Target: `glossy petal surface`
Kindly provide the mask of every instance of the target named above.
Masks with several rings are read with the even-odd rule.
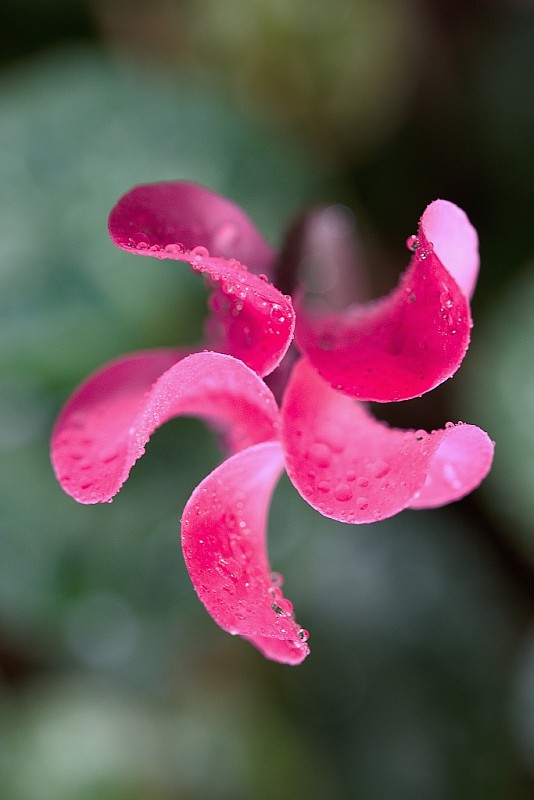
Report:
[[[234,452],[260,442],[277,438],[278,407],[270,391],[257,375],[241,362],[229,356],[211,352],[196,353],[180,359],[178,352],[163,350],[137,354],[112,362],[87,380],[72,396],[57,421],[52,440],[52,459],[58,479],[65,491],[83,504],[107,501],[116,494],[128,476],[132,466],[144,453],[146,444],[154,430],[170,418],[180,415],[200,416],[226,435],[230,451]]]
[[[196,488],[186,506],[182,520],[182,542],[185,561],[197,593],[214,620],[227,632],[245,637],[270,659],[289,664],[299,664],[309,652],[306,633],[296,622],[292,613],[292,604],[284,598],[278,583],[273,583],[266,548],[266,530],[267,512],[274,486],[283,468],[283,454],[279,442],[257,444],[238,453],[219,466]]]
[[[229,201],[196,185],[184,183],[162,183],[139,186],[127,193],[112,210],[109,219],[109,232],[114,243],[124,250],[157,258],[183,261],[212,281],[214,292],[211,302],[214,319],[209,329],[210,340],[207,344],[213,349],[230,354],[243,361],[260,375],[266,375],[276,368],[286,352],[293,337],[294,317],[291,299],[280,292],[266,280],[266,276],[248,272],[247,265],[260,273],[270,269],[273,253],[243,211]]]
[[[456,281],[466,296],[470,298],[473,294],[478,276],[479,266],[478,236],[464,211],[453,203],[443,200],[436,200],[427,207],[421,219],[421,226],[428,241],[433,243],[434,252]]]
[[[207,249],[212,256],[225,259],[236,259],[248,265],[251,270],[268,273],[274,259],[273,251],[244,211],[231,201],[201,186],[185,182],[164,182],[137,186],[123,196],[110,213],[109,228],[112,239],[119,246],[128,249],[139,244],[146,245],[146,249],[157,246],[163,252],[168,245],[181,243],[183,248],[190,251],[199,246]],[[170,255],[163,253],[156,257],[164,258]]]
[[[374,419],[363,405],[334,390],[320,378],[306,360],[301,360],[295,367],[286,392],[282,409],[282,439],[286,455],[286,468],[293,483],[306,501],[326,516],[349,523],[371,522],[389,517],[410,506],[418,508],[436,506],[458,499],[473,490],[490,470],[494,444],[484,432],[472,425],[451,426],[431,434],[421,431],[404,431],[392,428]]]
[[[473,285],[478,267],[478,256],[475,265],[476,235],[462,211],[446,201],[437,201],[428,208],[423,216],[417,237],[413,237],[414,252],[410,264],[399,285],[389,296],[375,303],[353,306],[341,313],[320,313],[298,306],[297,345],[331,386],[361,400],[372,400],[380,402],[398,401],[422,395],[452,376],[462,361],[470,340],[471,317],[468,300],[464,291]],[[438,240],[437,251],[428,235],[429,230]],[[465,257],[463,246],[466,239],[468,244]],[[449,260],[444,264],[440,256]]]

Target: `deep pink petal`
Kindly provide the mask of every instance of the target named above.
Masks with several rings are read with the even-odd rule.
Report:
[[[286,468],[293,483],[304,498],[325,516],[349,523],[366,523],[389,517],[410,506],[416,508],[438,506],[460,498],[476,488],[489,471],[493,453],[493,445],[487,434],[474,426],[462,424],[431,433],[394,429],[374,419],[363,405],[334,390],[319,377],[304,358],[295,367],[285,394],[282,410],[282,439],[286,455]]]
[[[266,548],[266,519],[273,488],[283,468],[283,453],[278,441],[256,445],[238,453],[219,466],[196,488],[186,506],[182,518],[182,542],[185,561],[197,594],[215,621],[227,632],[245,637],[268,658],[282,663],[298,664],[308,655],[307,634],[295,621],[291,603],[283,597],[278,581],[273,581]]]
[[[210,305],[215,318],[209,329],[211,348],[230,354],[243,361],[260,375],[267,375],[279,365],[291,342],[295,324],[291,298],[282,294],[262,275],[249,272],[246,265],[265,274],[273,260],[272,252],[243,211],[229,201],[196,185],[184,183],[162,183],[138,186],[126,194],[112,210],[109,219],[110,236],[115,244],[124,250],[161,259],[185,261],[213,282],[214,292]]]
[[[454,204],[445,200],[436,200],[427,207],[421,219],[421,225],[427,240],[433,243],[434,252],[459,285],[465,295],[470,298],[474,291],[478,275],[479,265],[478,235],[464,211]]]
[[[180,415],[198,416],[206,420],[216,429],[226,433],[229,449],[234,452],[259,442],[275,439],[278,434],[278,408],[270,390],[258,376],[241,362],[229,356],[207,352],[193,354],[181,359],[176,351],[155,351],[128,356],[111,363],[91,377],[74,393],[59,417],[52,437],[52,460],[59,481],[66,492],[83,504],[107,501],[116,494],[127,478],[132,466],[144,453],[146,444],[154,430],[170,418]]]
[[[227,259],[236,259],[248,265],[251,270],[260,273],[268,273],[274,260],[274,252],[242,209],[229,200],[201,186],[185,182],[164,182],[137,186],[126,193],[112,210],[109,219],[110,236],[118,246],[128,249],[140,244],[149,249],[156,246],[162,251],[168,246],[181,242],[184,250],[192,250],[199,246],[207,249],[212,256]],[[156,257],[164,258],[170,255],[164,253]]]
[[[422,395],[453,375],[466,353],[470,338],[471,317],[468,299],[464,293],[474,282],[478,260],[476,253],[476,235],[462,211],[446,201],[435,201],[423,215],[418,234],[413,240],[417,248],[399,285],[389,296],[375,303],[353,306],[344,312],[323,314],[298,307],[296,338],[298,346],[330,385],[357,399],[384,402],[403,400]],[[438,241],[437,250],[426,234],[431,231]],[[449,260],[442,263],[440,256]]]

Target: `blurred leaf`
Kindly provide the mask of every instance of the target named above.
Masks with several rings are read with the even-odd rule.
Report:
[[[487,311],[485,318],[476,326],[476,336],[468,357],[469,366],[458,382],[457,389],[462,389],[462,405],[496,440],[495,462],[491,473],[480,492],[480,496],[491,516],[498,522],[502,522],[502,534],[530,560],[534,563],[534,496],[532,489],[534,482],[534,368],[532,360],[532,343],[534,339],[534,319],[532,312],[534,301],[534,270],[527,266],[510,286]]]
[[[10,73],[0,93],[0,232],[3,244],[0,260],[0,334],[3,342],[0,364],[69,383],[106,359],[129,348],[196,340],[200,335],[203,312],[203,285],[182,265],[135,259],[113,248],[106,232],[107,213],[122,194],[135,183],[183,178],[208,185],[241,203],[269,236],[278,236],[288,213],[299,204],[317,178],[317,171],[292,149],[269,142],[268,132],[246,127],[226,103],[185,82],[177,89],[159,75],[112,66],[91,51],[63,50]]]

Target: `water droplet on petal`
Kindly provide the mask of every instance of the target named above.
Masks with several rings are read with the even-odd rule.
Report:
[[[281,306],[277,304],[273,304],[270,311],[270,316],[273,321],[278,324],[282,324],[285,321],[286,317],[285,313]]]
[[[309,637],[309,631],[303,628],[299,628],[298,633],[299,638],[304,642],[308,641]]]
[[[166,253],[178,255],[183,253],[183,248],[177,243],[172,243],[165,246],[165,251]]]
[[[334,491],[334,495],[336,499],[340,502],[347,502],[352,498],[353,494],[352,490],[348,484],[344,483],[340,483],[335,487]]]
[[[193,248],[192,247],[191,251],[191,255],[195,255],[201,257],[207,257],[209,256],[209,252],[207,248],[203,246],[197,246]]]
[[[284,579],[282,574],[278,572],[271,572],[271,581],[274,585],[278,587],[282,587],[284,582]]]
[[[381,460],[377,460],[371,467],[374,477],[378,479],[383,477],[389,473],[391,469],[390,465],[386,462]]]
[[[412,252],[414,252],[418,249],[419,245],[419,241],[416,235],[411,235],[407,238],[406,243],[406,245],[408,249]]]
[[[363,511],[367,509],[368,507],[368,501],[366,497],[362,496],[357,498],[356,503],[359,509]]]
[[[321,442],[317,442],[311,446],[309,453],[311,459],[320,467],[327,468],[331,463],[332,458],[330,448],[325,444]]]

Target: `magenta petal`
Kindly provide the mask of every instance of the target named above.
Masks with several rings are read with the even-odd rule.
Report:
[[[181,183],[162,183],[136,187],[126,194],[112,210],[109,219],[109,230],[113,242],[124,250],[157,258],[184,261],[211,280],[216,287],[210,303],[214,318],[210,327],[210,347],[240,359],[261,375],[267,375],[277,367],[291,343],[295,323],[291,298],[284,295],[268,282],[265,274],[259,275],[249,272],[243,262],[259,271],[266,271],[274,258],[272,252],[243,211],[229,201],[196,185]]]
[[[410,503],[410,508],[429,508],[441,506],[459,499],[478,487],[490,470],[493,458],[494,444],[486,433],[474,425],[459,423],[456,425],[448,424],[445,429],[433,432],[431,440],[433,445],[432,456],[424,485]]]
[[[470,298],[474,291],[479,269],[478,235],[464,211],[454,204],[445,200],[436,200],[427,207],[421,219],[421,226],[427,241],[432,242],[434,251],[439,259],[459,285],[466,297]]]
[[[301,360],[295,367],[285,394],[282,410],[282,439],[286,455],[286,468],[293,483],[307,502],[326,516],[349,523],[365,523],[387,518],[410,506],[420,508],[440,505],[458,499],[471,491],[483,480],[491,465],[493,445],[486,433],[471,425],[452,426],[432,434],[421,431],[395,429],[375,420],[363,405],[334,390],[320,378],[306,360]]]
[[[229,356],[207,352],[193,354],[183,358],[175,351],[155,351],[128,356],[111,363],[89,378],[72,396],[57,421],[52,440],[52,461],[59,481],[66,492],[82,503],[106,502],[117,493],[127,478],[132,466],[144,453],[146,444],[154,430],[172,417],[183,415],[199,416],[226,434],[229,448],[233,452],[277,437],[278,409],[270,390],[258,376],[241,362]]]
[[[385,402],[403,400],[422,395],[452,376],[459,366],[466,352],[470,339],[471,317],[469,304],[464,290],[473,284],[475,277],[476,236],[462,211],[446,201],[437,201],[429,206],[422,219],[418,235],[412,239],[417,247],[410,264],[399,285],[389,296],[377,302],[362,306],[353,306],[344,312],[323,314],[299,307],[296,340],[299,347],[326,381],[333,387],[358,399]],[[427,229],[439,240],[437,250],[427,235]],[[450,260],[443,264],[439,255]],[[456,224],[458,220],[464,220],[466,225]]]
[[[266,521],[273,488],[283,468],[283,452],[278,442],[257,445],[238,453],[219,466],[196,488],[186,506],[182,519],[182,542],[185,561],[197,594],[218,625],[230,633],[245,637],[268,658],[282,663],[298,664],[308,655],[307,634],[295,621],[290,601],[284,599],[278,582],[273,582],[266,549]]]
[[[134,187],[122,197],[110,213],[109,229],[112,240],[120,247],[129,250],[139,245],[150,255],[157,255],[149,249],[155,247],[161,251],[180,242],[182,249],[190,251],[199,246],[205,248],[215,257],[240,260],[257,273],[268,273],[274,259],[274,253],[244,211],[231,201],[199,185],[183,182],[162,182]],[[163,253],[157,257],[172,257],[172,253]]]

